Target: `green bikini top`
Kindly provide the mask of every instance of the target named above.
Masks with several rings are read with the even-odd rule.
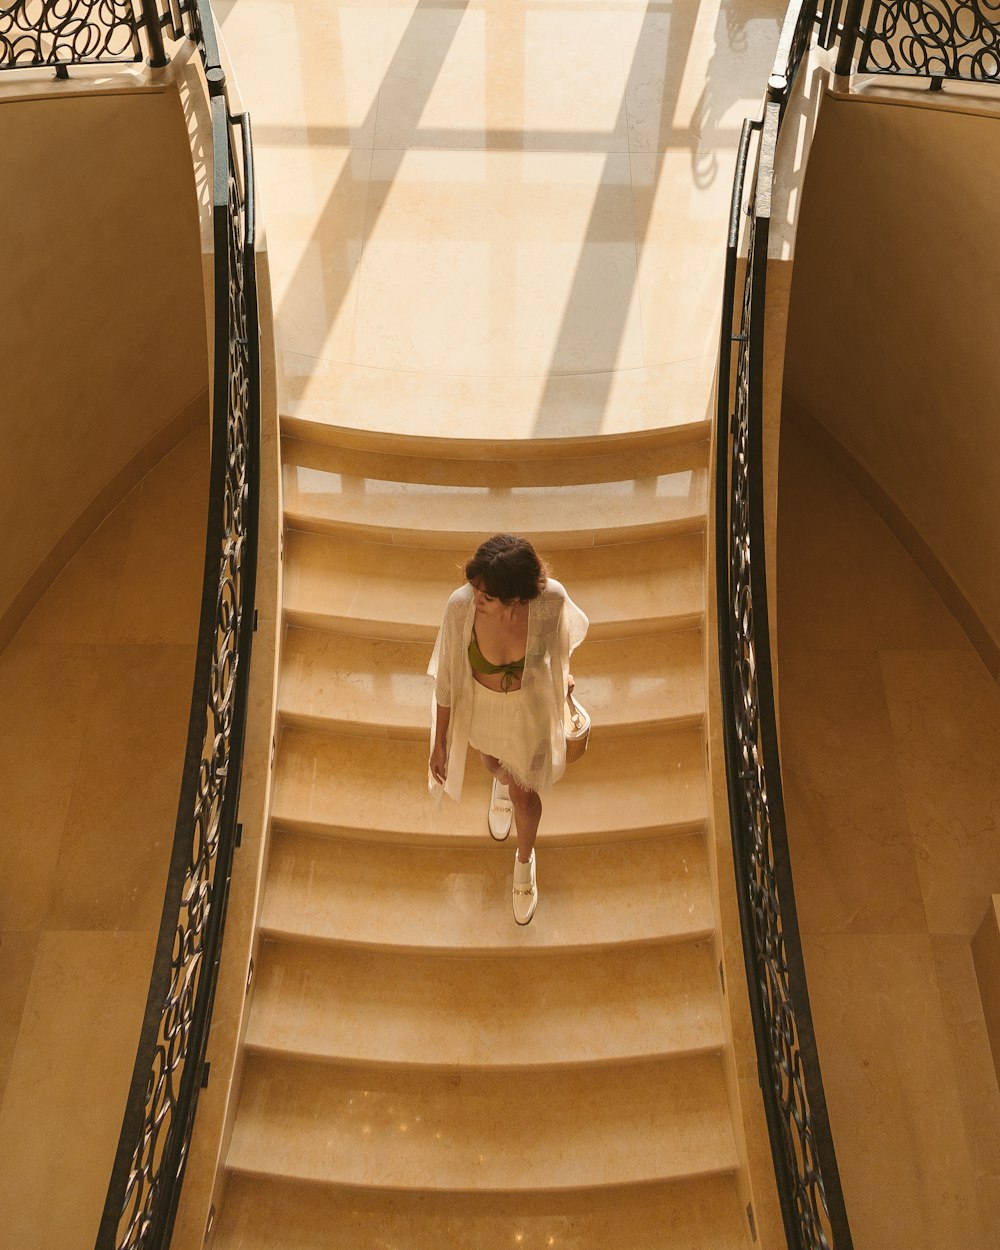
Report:
[[[522,676],[525,664],[524,658],[516,662],[505,664],[493,664],[486,660],[482,654],[473,628],[472,634],[468,650],[469,662],[474,671],[487,675],[502,673],[501,686],[501,692],[509,692],[513,684],[514,679]]]

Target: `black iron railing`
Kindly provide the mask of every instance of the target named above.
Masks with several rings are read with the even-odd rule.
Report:
[[[209,1076],[206,1052],[223,938],[233,855],[239,840],[238,814],[254,616],[259,475],[260,365],[254,242],[254,185],[249,117],[231,115],[209,0],[142,0],[139,10],[126,0],[20,0],[0,10],[0,70],[50,66],[63,78],[69,65],[140,60],[145,52],[151,66],[167,64],[162,33],[196,40],[209,91],[213,142],[214,311],[214,378],[209,502],[199,634],[184,767],[161,923],[142,1029],[114,1165],[97,1241],[97,1250],[162,1250],[170,1243],[200,1090]]]
[[[771,665],[765,558],[763,452],[764,319],[774,158],[778,135],[792,85],[816,22],[824,21],[813,0],[795,1],[785,19],[761,121],[743,123],[729,222],[719,369],[716,482],[716,579],[723,722],[730,817],[743,945],[760,1080],[786,1240],[790,1250],[851,1250],[852,1243],[831,1134],[814,1034],[798,927],[783,804]],[[741,217],[744,207],[749,219],[739,329],[734,335]],[[756,145],[756,163],[748,182],[749,156]]]
[[[164,48],[164,31],[175,40],[190,32],[194,0],[16,0],[9,4],[0,4],[0,68],[53,67],[62,78],[70,65],[139,62],[145,54],[151,67],[161,67],[169,63]]]
[[[946,80],[992,83],[1000,82],[1000,3],[989,0],[848,0],[842,31],[837,66],[838,74],[849,75],[854,59],[857,73],[915,76],[929,79],[931,89],[940,90]]]
[[[233,855],[239,839],[238,813],[254,615],[259,473],[259,331],[255,274],[252,146],[248,115],[230,115],[210,6],[203,0],[193,22],[209,87],[213,135],[213,178],[215,339],[210,494],[199,639],[185,762],[172,857],[147,1008],[96,1250],[157,1250],[170,1244],[199,1093],[208,1076],[206,1052],[223,938]]]

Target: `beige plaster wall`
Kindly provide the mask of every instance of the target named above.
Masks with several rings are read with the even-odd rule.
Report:
[[[3,647],[74,551],[163,454],[207,415],[207,360],[199,220],[186,126],[178,91],[168,84],[164,90],[0,101],[4,146],[0,311],[4,332],[0,376],[4,452],[0,463],[0,643]]]
[[[1000,254],[994,246],[1000,193],[1000,121],[991,117],[830,97],[824,104],[810,155],[797,239],[785,369],[785,392],[828,432],[882,495],[880,510],[895,523],[949,602],[994,673],[1000,672],[1000,536],[995,502],[1000,492],[1000,428],[996,408],[996,345],[1000,338]]]

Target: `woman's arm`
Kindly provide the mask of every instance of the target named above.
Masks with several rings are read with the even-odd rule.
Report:
[[[450,717],[450,707],[438,703],[436,708],[435,735],[429,762],[429,768],[432,778],[439,784],[444,784],[447,777],[447,733]]]

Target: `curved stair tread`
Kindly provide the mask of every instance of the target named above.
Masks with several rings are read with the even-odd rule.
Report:
[[[448,597],[463,581],[461,556],[455,549],[402,547],[291,529],[285,534],[284,611],[290,623],[340,632],[433,643]],[[657,540],[559,551],[550,562],[553,572],[592,621],[588,639],[632,636],[700,625],[704,612],[705,542],[702,534],[671,534]]]
[[[426,643],[377,639],[292,627],[285,637],[278,707],[286,723],[324,728],[336,732],[426,739],[429,731],[431,683],[425,672],[431,649]],[[697,629],[616,641],[590,641],[577,652],[572,663],[580,697],[592,716],[596,733],[639,732],[656,727],[695,725],[703,720],[705,704],[702,633]]]
[[[676,1183],[550,1193],[447,1194],[416,1192],[391,1194],[350,1188],[286,1182],[266,1177],[230,1174],[213,1250],[287,1250],[311,1245],[319,1229],[324,1250],[378,1250],[398,1246],[413,1250],[589,1250],[627,1246],[628,1250],[747,1250],[749,1243],[743,1231],[744,1217],[734,1178],[725,1174]]]
[[[714,918],[704,838],[702,833],[600,846],[551,846],[543,836],[537,849],[541,899],[531,925],[515,925],[509,903],[513,840],[498,846],[484,832],[477,847],[425,848],[415,855],[411,847],[310,836],[279,829],[273,833],[261,928],[265,935],[289,940],[432,952],[517,954],[530,950],[591,949],[610,943],[622,945],[700,939],[713,932]]]
[[[520,1073],[463,1070],[440,1072],[345,1067],[255,1054],[249,1056],[227,1165],[237,1172],[332,1184],[369,1185],[374,1189],[487,1191],[560,1189],[680,1179],[734,1171],[738,1164],[720,1060],[715,1056],[695,1056],[620,1066]]]
[[[281,442],[283,465],[298,466],[384,483],[389,489],[410,484],[458,489],[469,488],[551,488],[646,480],[651,476],[708,468],[709,440],[700,430],[696,436],[680,440],[675,437],[636,447],[593,446],[585,440],[584,445],[562,444],[557,454],[539,456],[533,443],[516,444],[503,452],[491,443],[489,451],[471,458],[460,455],[464,443],[457,449],[452,442],[439,454],[408,448],[404,452],[311,441],[285,435]]]
[[[705,528],[708,497],[707,444],[703,441],[640,453],[538,460],[471,461],[369,454],[288,439],[283,442],[283,492],[286,523],[297,529],[357,535],[370,540],[414,546],[474,549],[486,533],[517,531],[541,547],[577,547]]]
[[[712,950],[707,942],[623,950],[527,954],[516,962],[488,955],[470,956],[377,952],[271,940],[261,949],[247,1045],[251,1050],[326,1061],[419,1067],[517,1068],[613,1063],[722,1050],[724,1035]]]
[[[470,750],[461,802],[431,797],[427,791],[427,742],[331,734],[307,728],[287,728],[281,735],[270,814],[283,827],[317,832],[334,829],[392,841],[479,841],[484,837],[489,794],[488,775]],[[691,831],[704,825],[707,813],[701,732],[691,729],[592,741],[583,759],[568,766],[563,778],[544,799],[542,834],[546,840],[578,840],[647,836],[662,831]]]
[[[462,457],[517,454],[566,455],[578,448],[591,451],[597,446],[655,446],[674,435],[684,439],[707,436],[711,420],[699,415],[711,411],[717,353],[616,372],[610,390],[606,372],[538,375],[494,375],[422,373],[371,366],[282,352],[281,430],[317,442],[398,450],[406,454],[440,454]],[[482,431],[502,431],[505,437],[484,439]],[[456,413],[470,414],[465,424],[455,422]]]

